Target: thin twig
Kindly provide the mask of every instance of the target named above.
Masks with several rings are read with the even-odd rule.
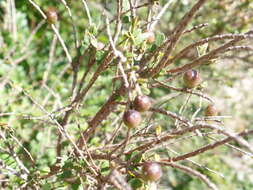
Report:
[[[165,165],[175,168],[179,169],[188,174],[191,175],[195,176],[205,183],[210,189],[214,190],[218,190],[218,189],[215,184],[210,181],[206,176],[197,171],[192,169],[192,168],[185,166],[179,165],[174,163],[168,162],[158,162],[162,165]]]
[[[229,142],[230,141],[235,140],[231,137],[226,137],[228,138],[225,138],[214,143],[210,144],[207,145],[193,151],[176,157],[170,158],[169,161],[173,161],[173,162],[177,161],[184,160],[187,158],[189,158],[200,154],[207,151],[215,148]],[[247,131],[244,131],[238,134],[237,136],[245,136],[251,134],[253,134],[253,130],[248,130],[250,131],[245,130]]]
[[[228,48],[233,47],[236,43],[240,41],[248,38],[252,38],[252,35],[248,35],[252,33],[252,31],[248,31],[250,32],[245,33],[245,35],[241,35],[241,36],[226,43],[204,55],[192,61],[192,62],[179,67],[174,68],[167,71],[168,73],[172,73],[183,72],[194,67],[200,66],[201,65],[205,63],[205,61],[211,60],[212,59],[216,57],[219,53],[223,52]]]
[[[93,22],[92,21],[92,20],[88,6],[86,0],[82,0],[86,13],[88,18],[89,24],[91,26]]]
[[[173,35],[170,38],[170,43],[165,52],[163,57],[160,61],[148,74],[150,76],[155,76],[160,70],[164,68],[165,64],[169,58],[169,56],[179,40],[188,23],[189,23],[196,13],[200,8],[207,0],[198,0],[198,1],[192,8],[189,12],[187,12],[173,31]]]
[[[66,46],[63,39],[62,38],[59,33],[59,32],[54,24],[51,24],[51,26],[54,32],[57,36],[62,46],[67,58],[70,63],[72,62],[72,59]],[[47,17],[41,9],[36,3],[31,0],[28,1],[40,12],[40,13],[44,19],[47,19]]]
[[[163,7],[159,14],[158,14],[154,20],[153,24],[152,22],[150,26],[150,30],[153,31],[156,25],[161,18],[164,14],[168,8],[175,0],[169,0]]]

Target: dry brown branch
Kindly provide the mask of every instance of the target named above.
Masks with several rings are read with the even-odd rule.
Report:
[[[78,147],[77,145],[63,126],[55,119],[54,115],[51,114],[39,103],[22,88],[19,86],[17,86],[11,82],[8,83],[12,86],[12,87],[18,91],[20,91],[31,100],[36,107],[37,107],[48,116],[49,119],[53,121],[56,125],[61,135],[66,137],[73,146],[78,153],[81,157],[83,160],[87,161],[88,167],[89,165],[89,170],[96,175],[97,175],[97,172],[91,167],[89,163],[84,156],[82,152]],[[57,151],[59,151],[58,148],[59,148],[57,145]]]
[[[161,52],[162,52],[168,44],[170,42],[171,38],[169,36],[168,39],[160,46],[154,51],[153,52],[148,54],[147,56],[143,56],[140,62],[141,72],[142,70],[146,65],[153,57],[157,57],[160,51]],[[195,26],[192,28],[188,30],[186,30],[182,33],[185,34],[189,33],[193,31],[201,28],[207,26],[207,24],[200,24],[202,25]],[[174,56],[172,59],[174,60]],[[169,58],[168,63],[170,60]]]
[[[65,112],[65,114],[61,123],[61,125],[64,129],[67,124],[70,116],[73,111],[73,110],[77,105],[79,102],[83,100],[89,90],[95,82],[99,76],[104,70],[111,61],[113,59],[114,55],[109,53],[104,59],[103,64],[102,62],[96,71],[93,75],[87,86],[83,90],[78,93],[72,102],[70,106],[71,108]],[[57,154],[60,154],[62,146],[61,145],[62,136],[60,130],[60,132],[57,143]],[[91,131],[93,132],[98,124],[96,120],[94,127],[91,127],[92,130]],[[79,144],[81,141],[80,147],[84,146],[82,140],[78,139]],[[85,132],[83,136],[86,138]],[[104,109],[103,111],[103,115],[105,115],[104,113]],[[102,121],[104,119],[102,119],[98,121]],[[97,118],[96,116],[93,118]],[[103,108],[102,106],[101,111]],[[97,116],[100,117],[102,116]],[[106,115],[105,118],[107,117]],[[82,85],[81,83],[80,85]]]
[[[186,119],[181,116],[178,115],[172,112],[163,110],[161,109],[155,108],[151,108],[150,111],[162,114],[168,116],[172,118],[180,121],[186,125],[188,126],[192,126],[193,125],[189,122],[190,121]]]
[[[206,43],[219,41],[229,39],[237,39],[243,37],[252,38],[252,35],[246,35],[245,37],[245,34],[222,34],[224,35],[219,35],[203,39],[190,45],[186,47],[178,53],[171,59],[169,59],[166,63],[166,67],[172,63],[176,60],[180,58],[186,54],[188,52],[194,48],[198,46],[200,46]]]
[[[199,65],[206,63],[204,62],[212,59],[216,57],[219,53],[224,52],[227,48],[231,48],[232,47],[237,43],[242,40],[246,39],[253,36],[250,35],[253,32],[251,31],[250,31],[246,33],[246,34],[239,37],[230,41],[219,47],[200,57],[194,60],[190,63],[187,64],[180,67],[178,67],[171,69],[166,72],[171,73],[183,72],[194,67],[201,66]]]
[[[125,90],[124,86],[123,86],[119,88],[119,89],[114,92],[113,93],[107,101],[102,107],[96,114],[89,123],[89,128],[85,131],[83,133],[83,138],[87,140],[91,134],[93,134],[98,126],[103,120],[107,118],[112,111],[115,110],[115,109],[117,105],[117,100],[118,96],[120,96],[124,94]],[[82,147],[83,145],[83,140],[81,139],[78,140],[79,144],[79,147]]]
[[[19,172],[8,166],[1,160],[0,159],[0,164],[1,170],[7,170],[10,174],[11,175],[15,175],[20,178],[24,180],[26,180],[27,177],[25,176],[20,172]]]
[[[163,69],[171,53],[179,40],[188,23],[189,23],[196,13],[200,8],[206,1],[207,0],[199,0],[192,8],[189,12],[187,12],[176,27],[173,31],[171,36],[170,37],[169,45],[164,53],[164,55],[163,57],[155,67],[149,72],[149,76],[153,76],[157,74],[161,69]]]
[[[214,100],[213,100],[209,97],[206,95],[202,93],[200,93],[196,91],[190,89],[184,88],[177,88],[167,85],[164,83],[157,80],[153,80],[155,81],[161,86],[172,90],[181,92],[186,93],[187,93],[191,94],[196,95],[203,98],[212,103],[214,103]],[[155,85],[156,88],[159,85]]]
[[[161,18],[164,14],[168,8],[175,0],[169,0],[163,7],[159,14],[158,14],[154,20],[154,22],[150,24],[150,30],[153,31],[156,25]]]
[[[84,72],[82,77],[79,83],[79,88],[78,86],[77,94],[79,94],[84,84],[84,82],[88,74],[90,73],[91,69],[95,62],[95,51],[91,50],[92,51],[88,51],[89,47],[80,57],[78,60],[77,66],[78,65],[80,65],[86,55],[87,56],[89,53],[90,57],[89,55],[89,60],[87,65],[86,67],[86,71]]]
[[[198,178],[206,184],[210,189],[214,190],[218,190],[218,189],[215,184],[210,181],[206,176],[197,171],[192,169],[192,168],[185,166],[179,165],[174,163],[168,162],[159,162],[160,164],[169,166],[175,168],[179,169],[186,173],[190,175],[192,175]]]
[[[143,151],[151,148],[161,143],[163,143],[171,139],[175,138],[180,135],[184,135],[183,134],[195,131],[197,129],[199,129],[203,126],[197,125],[199,126],[188,127],[184,129],[175,131],[173,131],[163,136],[158,138],[154,141],[152,139],[152,141],[137,147],[131,150],[124,153],[125,154],[129,154],[135,151]]]
[[[126,190],[130,190],[132,189],[121,174],[115,169],[113,169],[109,175],[109,179],[112,184],[119,189]]]
[[[192,33],[190,32],[201,29],[208,26],[208,23],[204,23],[202,24],[201,24],[194,26],[193,27],[189,29],[184,31],[184,34],[188,33]]]
[[[103,72],[111,61],[113,60],[114,56],[115,55],[111,53],[107,53],[109,54],[104,58],[104,60],[99,66],[95,73],[93,75],[86,87],[87,88],[85,88],[79,93],[77,95],[73,101],[72,104],[73,105],[83,100],[89,90],[93,85],[99,76],[100,76],[101,72]]]
[[[226,138],[211,144],[204,146],[201,148],[195,150],[189,153],[184,154],[179,156],[168,159],[168,161],[172,161],[173,162],[183,160],[187,158],[189,158],[200,154],[207,151],[215,148],[229,142],[230,141],[234,140],[233,139],[232,137],[228,137]],[[245,136],[251,134],[253,134],[253,130],[248,130],[250,131],[244,131],[238,134],[238,136]]]
[[[16,162],[19,169],[20,170],[21,178],[25,178],[23,179],[27,180],[27,178],[30,173],[30,171],[28,169],[23,163],[20,158],[17,154],[14,149],[14,146],[10,143],[11,142],[7,140],[5,135],[0,131],[0,138],[4,140],[5,141],[5,145],[6,145],[8,149],[8,153],[15,161]],[[6,166],[6,167],[4,167],[10,171],[11,169],[11,168]],[[1,165],[5,166],[5,165],[2,161],[2,164],[0,161],[0,165]],[[14,175],[18,174],[18,172],[14,172],[17,173]]]
[[[135,148],[129,151],[125,152],[125,154],[129,154],[135,151],[140,151],[144,152],[146,150],[154,147],[171,139],[176,138],[177,138],[178,135],[182,135],[191,132],[193,132],[199,129],[206,128],[217,130],[218,132],[228,136],[227,141],[234,140],[238,142],[240,144],[246,147],[252,152],[253,152],[251,147],[247,142],[240,138],[240,136],[243,136],[249,134],[245,132],[247,134],[242,133],[235,135],[228,132],[216,125],[203,125],[199,124],[201,125],[196,125],[180,130],[173,131],[166,134],[165,135],[158,138]],[[202,153],[197,151],[206,151],[204,146],[203,150],[201,149],[196,150],[196,152],[194,151],[193,153],[189,153],[190,155],[192,154],[194,155]],[[215,147],[225,143],[227,142],[224,142],[220,144],[217,142],[219,144],[211,145],[209,146],[215,146]],[[187,153],[185,158],[184,158],[183,155],[181,159],[180,155],[180,160],[187,158],[188,155]],[[177,158],[172,158],[172,161],[178,161]]]
[[[221,173],[212,169],[209,169],[211,168],[204,166],[206,165],[202,165],[198,163],[197,162],[192,160],[192,159],[187,158],[186,161],[190,162],[191,163],[200,168],[202,168],[206,170],[219,176],[220,177],[225,178],[225,176]],[[168,147],[167,149],[177,155],[181,155],[179,153],[174,150],[172,150],[172,149]],[[202,132],[202,136],[207,136],[208,138],[210,134],[211,134],[213,133],[209,133],[203,134]]]

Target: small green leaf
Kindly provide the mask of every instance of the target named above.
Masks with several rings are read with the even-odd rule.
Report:
[[[74,190],[78,190],[80,185],[80,182],[75,182],[75,183],[71,185],[71,189]]]
[[[135,151],[131,153],[126,155],[125,160],[126,158],[126,162],[127,161],[133,158],[134,156],[135,158],[135,160],[134,158],[133,163],[139,163],[142,159],[142,154],[138,154],[141,152],[137,151]]]
[[[162,128],[160,125],[157,125],[156,128],[156,135],[159,136],[161,134]]]
[[[132,178],[129,182],[132,188],[134,189],[138,189],[142,187],[143,185],[143,181],[139,179],[135,178],[133,180]]]
[[[50,168],[47,166],[43,167],[40,171],[42,173],[49,173],[50,172]]]
[[[97,40],[91,33],[90,36],[90,43],[91,43],[93,47],[97,48],[97,44],[98,44]]]
[[[115,99],[116,101],[120,101],[119,102],[124,100],[123,96],[117,95]]]
[[[97,61],[102,61],[105,55],[105,52],[103,51],[98,51],[96,52],[96,56],[95,56]]]
[[[131,19],[129,15],[125,15],[127,16],[123,16],[122,21],[123,23],[127,23],[126,24],[131,22]]]
[[[42,186],[42,190],[51,190],[52,188],[51,189],[51,184],[49,183],[47,183]]]
[[[160,33],[156,35],[156,39],[155,44],[158,46],[162,45],[162,44],[165,40],[165,35],[162,33]]]
[[[101,169],[101,174],[104,176],[108,175],[110,172],[110,167],[105,167]]]
[[[101,171],[102,175],[106,176],[107,175],[109,174],[110,170],[110,166],[109,161],[103,161],[101,165]]]
[[[135,30],[134,36],[135,40],[135,45],[139,45],[145,41],[147,37],[143,34],[141,30]]]
[[[132,153],[128,154],[126,154],[125,159],[127,161],[131,159],[132,155]]]
[[[73,161],[67,160],[69,161],[66,161],[62,167],[62,169],[68,169],[73,167]]]
[[[96,25],[93,24],[90,28],[89,31],[91,34],[95,36],[96,35],[97,35],[98,30],[96,26]]]
[[[59,178],[63,179],[66,178],[70,178],[72,175],[72,171],[70,170],[66,170],[64,171],[63,172],[63,173],[59,175]]]
[[[90,144],[97,145],[99,145],[100,139],[99,137],[93,137],[91,140]]]
[[[208,45],[208,43],[204,44],[200,46],[197,47],[197,51],[199,56],[205,55],[207,51]]]
[[[88,48],[88,47],[90,43],[90,37],[88,32],[86,30],[85,33],[84,37],[82,41],[82,46],[84,49]]]
[[[148,95],[149,93],[150,95],[150,89],[146,87],[142,86],[142,91],[143,93]]]
[[[152,44],[151,48],[150,49],[151,53],[152,52],[156,50],[158,46],[156,44]]]

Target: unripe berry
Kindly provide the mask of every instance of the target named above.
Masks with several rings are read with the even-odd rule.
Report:
[[[185,85],[188,88],[193,88],[197,86],[201,83],[201,77],[198,71],[191,69],[189,70],[184,73],[184,77],[183,77]]]
[[[49,7],[46,12],[47,20],[50,24],[55,24],[58,20],[57,9],[53,7]]]
[[[149,181],[156,181],[160,179],[162,175],[162,170],[160,164],[156,163],[157,162],[153,162],[147,161],[149,162],[145,162],[143,165],[142,171],[143,171],[144,178]]]
[[[130,128],[134,128],[138,126],[141,122],[142,118],[141,119],[141,115],[138,111],[134,110],[129,109],[131,110],[126,111],[123,116],[123,120],[124,124]]]
[[[151,43],[150,44],[155,42],[155,36],[154,32],[150,31],[147,31],[147,43]]]
[[[210,104],[206,107],[205,112],[205,116],[217,116],[218,115],[218,111],[216,107],[212,104]]]
[[[150,98],[147,96],[143,95],[140,95],[136,96],[134,100],[133,105],[136,110],[140,112],[144,112],[149,110],[152,104]]]
[[[97,45],[96,49],[99,51],[103,49],[105,46],[102,42],[98,42]]]

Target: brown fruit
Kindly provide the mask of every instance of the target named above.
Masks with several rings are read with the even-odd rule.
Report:
[[[216,105],[210,104],[206,107],[205,112],[205,116],[217,116],[218,115],[218,111],[216,107],[214,106]]]
[[[136,96],[134,100],[133,105],[136,110],[140,112],[144,112],[149,110],[152,104],[150,98],[147,96],[143,95],[140,95]]]
[[[159,164],[155,162],[154,162],[149,161],[144,163],[142,168],[143,174],[145,179],[149,181],[156,181],[160,179],[162,175],[162,170],[160,164]]]
[[[201,77],[198,71],[192,69],[190,70],[189,70],[185,72],[183,77],[185,85],[188,88],[193,88],[197,86],[201,83]]]
[[[55,24],[58,20],[58,18],[57,9],[53,7],[49,7],[46,12],[47,20],[50,24]]]
[[[129,109],[131,110],[126,111],[123,116],[123,120],[124,124],[130,128],[134,128],[138,126],[141,122],[142,118],[141,119],[141,115],[138,111],[134,110]]]

